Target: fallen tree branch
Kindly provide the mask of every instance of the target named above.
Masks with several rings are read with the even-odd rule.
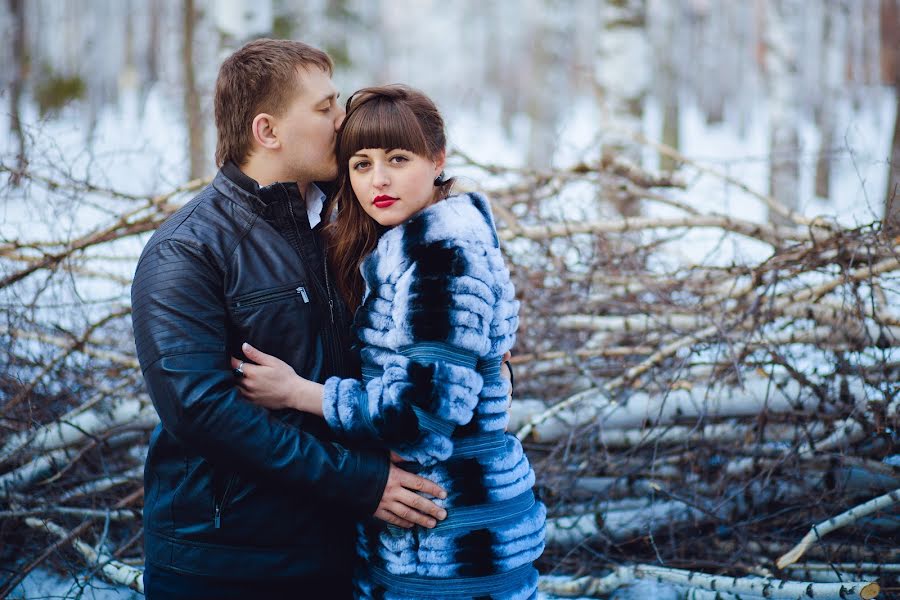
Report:
[[[688,597],[706,600],[710,598],[759,598],[801,600],[812,598],[828,600],[846,600],[850,598],[873,599],[881,592],[878,583],[861,581],[838,583],[822,583],[780,580],[755,576],[749,577],[729,577],[648,565],[621,566],[605,577],[588,576],[568,581],[546,578],[540,580],[539,587],[543,592],[563,596],[604,596],[624,585],[643,579],[663,583],[667,583],[710,592],[712,596],[702,592],[691,593]]]
[[[783,569],[799,560],[810,546],[822,537],[833,531],[854,523],[861,518],[886,508],[900,502],[900,488],[892,491],[853,508],[822,523],[816,524],[792,550],[778,558],[776,565],[779,569]]]

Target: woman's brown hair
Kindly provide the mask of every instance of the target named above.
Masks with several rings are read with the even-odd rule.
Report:
[[[353,312],[361,302],[365,286],[359,270],[361,262],[376,246],[381,228],[379,224],[366,214],[353,193],[350,180],[349,160],[360,149],[401,149],[433,159],[445,152],[446,144],[443,119],[434,103],[423,93],[407,86],[395,84],[361,89],[352,95],[347,101],[345,118],[338,134],[336,154],[338,166],[337,190],[332,202],[337,204],[337,217],[326,229],[329,262],[339,293]],[[452,179],[443,182],[435,189],[439,198],[448,196],[453,183]]]

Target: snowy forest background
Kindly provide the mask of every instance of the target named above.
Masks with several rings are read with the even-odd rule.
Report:
[[[212,88],[219,60],[253,36],[290,37],[325,48],[336,61],[335,80],[344,97],[361,86],[399,81],[421,88],[435,99],[445,114],[453,154],[448,171],[466,187],[489,191],[524,312],[515,354],[517,390],[510,428],[526,442],[550,516],[547,550],[541,564],[543,593],[586,597],[801,597],[812,583],[818,597],[895,597],[900,593],[900,453],[897,448],[900,419],[900,0],[403,0],[3,0],[0,4],[0,525],[0,597],[138,597],[141,586],[141,465],[155,415],[143,388],[130,330],[129,284],[140,249],[155,228],[213,174]],[[832,529],[819,527],[799,556],[779,561],[815,526],[840,515]],[[763,591],[767,578],[803,583]]]

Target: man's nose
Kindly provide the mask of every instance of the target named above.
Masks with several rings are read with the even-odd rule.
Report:
[[[337,108],[338,114],[335,120],[335,131],[339,130],[343,122],[346,115],[346,109],[341,105],[339,103]]]

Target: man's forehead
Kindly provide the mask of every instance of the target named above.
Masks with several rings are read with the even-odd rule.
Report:
[[[327,71],[314,67],[311,69],[300,67],[298,70],[299,83],[302,96],[314,101],[324,100],[337,95],[337,90],[332,80],[331,76]]]

